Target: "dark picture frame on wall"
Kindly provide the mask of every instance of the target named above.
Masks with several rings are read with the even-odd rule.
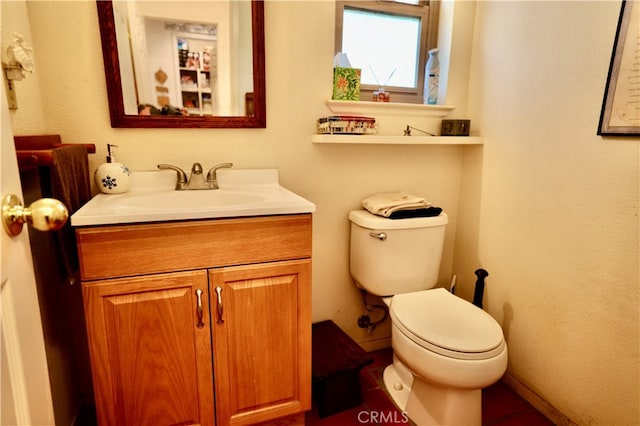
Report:
[[[640,0],[623,0],[620,13],[607,80],[598,130],[598,135],[625,136],[640,136]]]

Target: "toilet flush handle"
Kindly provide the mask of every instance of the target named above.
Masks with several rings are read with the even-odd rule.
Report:
[[[369,234],[370,236],[378,239],[381,241],[385,241],[387,238],[387,234],[384,232],[370,232]]]

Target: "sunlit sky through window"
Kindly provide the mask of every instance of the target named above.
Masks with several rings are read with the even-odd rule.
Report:
[[[345,8],[343,19],[343,30],[342,51],[347,54],[352,67],[362,69],[361,83],[381,86],[416,87],[419,52],[420,18],[385,14]]]

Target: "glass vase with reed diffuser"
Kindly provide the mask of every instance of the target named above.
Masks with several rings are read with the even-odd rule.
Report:
[[[373,102],[390,102],[390,93],[384,89],[394,74],[397,68],[394,68],[388,77],[385,81],[384,84],[380,84],[379,80],[378,80],[376,75],[371,66],[369,67],[371,72],[378,85],[379,89],[373,92]]]

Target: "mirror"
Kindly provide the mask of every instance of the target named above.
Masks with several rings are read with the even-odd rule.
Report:
[[[131,0],[125,1],[97,0],[97,4],[112,127],[139,128],[266,128],[264,21],[264,3],[260,0],[238,2],[233,0],[203,2]],[[209,21],[204,21],[209,3],[213,7],[226,6],[225,19],[214,17]]]

